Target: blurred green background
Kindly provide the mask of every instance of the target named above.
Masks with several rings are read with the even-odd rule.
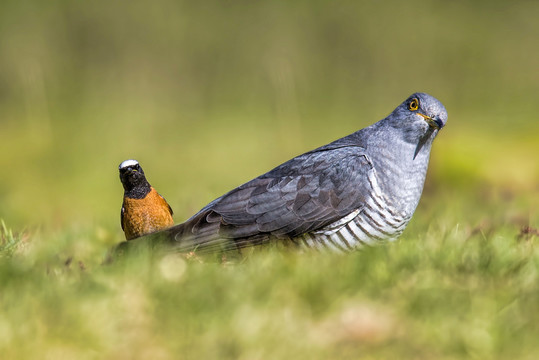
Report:
[[[131,1],[1,1],[0,9],[0,217],[15,229],[40,225],[47,227],[98,226],[120,241],[119,213],[123,191],[116,170],[121,161],[131,157],[140,160],[150,182],[165,196],[175,210],[177,223],[185,219],[213,198],[296,155],[350,133],[382,118],[414,91],[426,91],[443,101],[450,119],[434,145],[425,196],[436,201],[448,201],[454,192],[523,198],[525,208],[533,212],[539,190],[539,122],[537,118],[539,111],[539,1],[383,1],[293,1],[182,1],[162,0],[153,2]]]

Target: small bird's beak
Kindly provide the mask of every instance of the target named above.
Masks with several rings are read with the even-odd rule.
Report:
[[[443,122],[439,119],[430,117],[421,113],[418,112],[417,114],[423,117],[425,120],[429,125],[432,128],[439,130],[444,126]]]

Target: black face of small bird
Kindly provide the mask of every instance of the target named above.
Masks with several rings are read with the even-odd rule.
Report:
[[[145,177],[144,171],[136,160],[127,160],[122,162],[119,167],[120,179],[124,188],[126,196],[133,198],[142,198],[152,189]]]

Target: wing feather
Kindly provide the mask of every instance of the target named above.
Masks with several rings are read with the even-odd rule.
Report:
[[[322,149],[301,155],[283,164],[269,172],[233,190],[212,202],[184,224],[177,226],[190,229],[189,233],[200,243],[206,243],[217,238],[232,239],[239,244],[248,242],[250,238],[259,240],[271,236],[282,238],[294,237],[306,232],[315,231],[335,221],[362,207],[371,191],[370,184],[367,180],[368,172],[373,170],[370,163],[359,146],[344,146],[335,148]]]

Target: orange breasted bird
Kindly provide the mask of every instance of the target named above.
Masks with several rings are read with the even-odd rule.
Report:
[[[121,225],[127,240],[129,240],[171,227],[174,223],[172,218],[173,212],[170,206],[162,196],[149,184],[139,163],[135,160],[125,160],[119,166],[120,179],[124,188],[124,194],[121,212]]]

